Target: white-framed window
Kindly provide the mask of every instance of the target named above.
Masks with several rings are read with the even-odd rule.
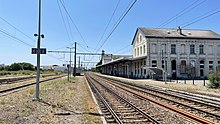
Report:
[[[199,45],[199,54],[204,54],[204,45]]]
[[[213,70],[214,69],[213,62],[214,61],[209,61],[209,70]]]
[[[144,44],[143,46],[143,52],[145,55],[146,52],[146,48]]]
[[[204,66],[205,62],[206,61],[202,60],[200,62],[200,69],[204,69]]]
[[[176,44],[171,44],[171,54],[176,54]]]
[[[137,49],[137,56],[139,56],[139,46]]]
[[[137,52],[135,47],[134,54],[136,56],[137,56]]]
[[[152,67],[157,67],[157,60],[152,60]]]
[[[140,33],[139,38],[139,42],[142,42],[143,38],[143,37]]]
[[[220,61],[218,61],[218,68],[220,68]]]
[[[190,46],[190,54],[195,54],[195,45],[193,44],[191,45]]]
[[[140,48],[140,55],[142,55],[142,45]]]

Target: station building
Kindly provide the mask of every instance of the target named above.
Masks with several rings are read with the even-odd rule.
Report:
[[[132,78],[161,78],[165,75],[169,78],[175,79],[178,78],[203,78],[207,77],[210,72],[214,71],[220,67],[220,35],[210,30],[192,30],[177,28],[178,29],[146,28],[138,28],[136,31],[131,44],[133,49],[133,54],[130,56],[122,56],[114,57],[114,55],[110,56],[102,55],[102,60],[97,67],[101,73]]]

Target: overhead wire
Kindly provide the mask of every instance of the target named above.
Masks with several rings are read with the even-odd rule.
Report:
[[[178,13],[177,14],[166,21],[164,22],[160,25],[157,27],[161,27],[160,28],[165,26],[169,24],[175,20],[176,19],[191,11],[206,1],[208,0],[202,0],[204,1],[198,2],[201,0],[197,0],[195,1],[191,4]],[[195,3],[199,2],[198,4]],[[196,4],[195,6],[193,5]]]
[[[23,44],[24,45],[29,46],[27,47],[31,47],[33,46],[28,43],[16,37],[11,34],[10,34],[2,29],[0,29],[0,33],[3,34],[3,35],[8,37],[9,38],[15,40],[13,41],[17,41]]]
[[[131,46],[129,45],[131,44],[127,45],[124,47],[120,49],[113,53],[115,53],[116,54],[121,51]]]
[[[32,45],[23,40],[20,39],[14,35],[13,35],[5,30],[0,28],[0,33],[5,36],[15,41],[19,41],[17,42],[20,43],[28,47],[34,47],[34,45]],[[17,31],[21,33],[23,35],[29,39],[33,42],[35,43],[35,40],[26,34],[18,28],[5,19],[1,17],[0,18],[2,20]],[[55,59],[64,62],[62,60],[51,55],[47,54],[46,55],[48,56]]]
[[[72,40],[72,36],[70,39],[70,35],[69,32],[67,28],[67,25],[64,18],[60,5],[59,0],[57,0],[58,7],[61,15],[62,20],[64,24],[65,29],[69,40],[71,43]]]
[[[63,7],[70,20],[76,29],[76,30],[80,36],[83,42],[84,42],[90,52],[90,49],[89,49],[87,44],[84,38],[78,28],[76,24],[70,15],[65,6],[63,2],[60,0],[61,4]]]
[[[130,11],[137,1],[138,0],[135,0],[130,3],[132,4],[129,4],[127,8],[119,19],[119,21],[115,24],[110,32],[103,42],[99,48],[97,49],[95,53],[99,53],[98,52],[103,46],[111,36],[114,32],[125,17]],[[91,62],[94,57],[93,55],[92,58],[91,57],[90,61]],[[89,64],[89,63],[87,64],[88,66]]]
[[[195,23],[207,18],[216,14],[220,12],[220,11],[219,9],[218,11],[219,7],[215,9],[205,13],[206,14],[203,14],[191,20],[180,25],[183,29],[184,28]]]
[[[9,25],[22,34],[28,38],[32,41],[35,42],[35,40],[26,34],[16,27],[10,23],[5,19],[1,17],[0,18],[2,20]]]
[[[96,50],[98,46],[101,41],[106,33],[107,30],[110,24],[111,23],[114,16],[118,8],[119,4],[121,0],[118,0],[118,1],[114,10],[105,28],[96,46],[95,48]]]
[[[134,6],[137,1],[138,0],[134,0],[133,2],[128,8],[125,12],[121,17],[117,23],[110,32],[108,36],[106,38],[98,49],[97,51],[99,51],[107,41],[117,28],[122,21],[129,12],[133,6]]]

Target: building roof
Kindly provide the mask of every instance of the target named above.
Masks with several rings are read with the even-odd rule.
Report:
[[[138,28],[135,34],[135,36],[138,30],[139,30],[144,34],[146,38],[167,38],[184,39],[205,39],[216,40],[220,40],[220,35],[210,30],[199,30],[183,29],[179,29],[163,28]],[[134,41],[134,39],[133,38],[132,45]]]

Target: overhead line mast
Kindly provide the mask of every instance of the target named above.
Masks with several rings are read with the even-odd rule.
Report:
[[[38,23],[38,34],[34,34],[34,36],[38,36],[37,47],[37,69],[36,84],[36,100],[39,101],[40,99],[39,91],[39,87],[40,73],[40,41],[41,37],[44,38],[44,37],[43,33],[42,36],[40,32],[41,30],[41,0],[39,0],[39,13],[38,20],[39,18]]]

